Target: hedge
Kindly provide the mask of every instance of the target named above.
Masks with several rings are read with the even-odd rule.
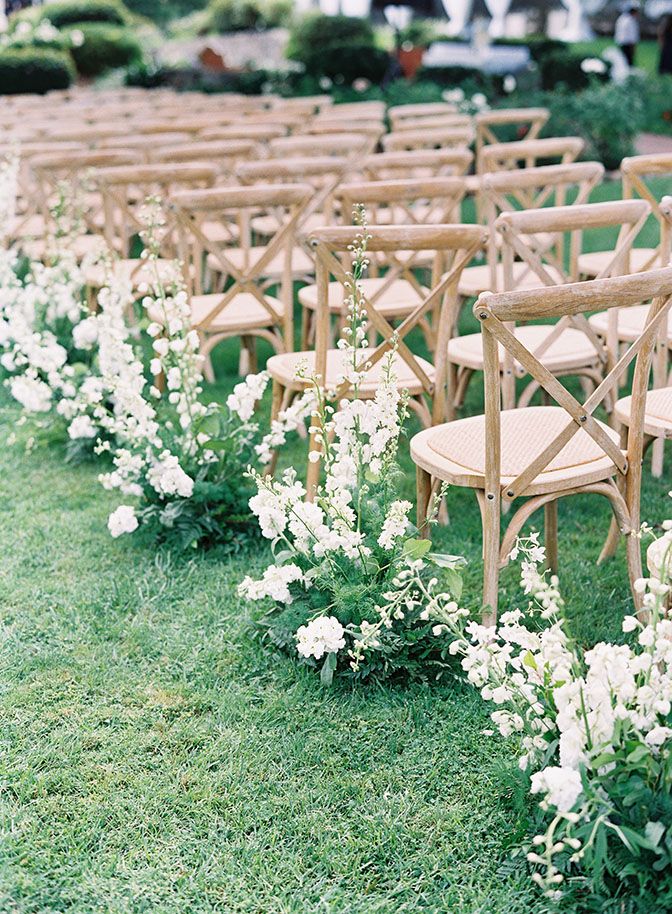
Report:
[[[75,78],[75,70],[69,54],[49,49],[29,48],[9,48],[0,52],[0,94],[43,93],[53,90],[70,88]]]
[[[86,76],[96,76],[110,69],[130,66],[138,63],[142,57],[142,49],[136,37],[130,29],[123,27],[91,22],[75,24],[73,27],[82,31],[84,40],[81,46],[73,47],[71,51],[78,74]]]

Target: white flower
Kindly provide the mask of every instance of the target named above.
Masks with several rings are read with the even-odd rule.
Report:
[[[585,58],[581,63],[581,69],[584,73],[589,74],[593,73],[598,74],[603,74],[607,71],[607,66],[605,62],[598,58]]]
[[[116,538],[125,533],[131,533],[138,528],[138,521],[135,513],[135,509],[131,506],[121,505],[108,517],[108,528],[112,536]]]
[[[298,629],[296,635],[298,652],[304,657],[313,657],[318,660],[326,653],[336,653],[345,647],[344,629],[338,619],[332,616],[321,616]]]
[[[96,342],[98,337],[98,320],[94,317],[90,317],[81,321],[73,327],[72,335],[74,344],[76,348],[84,350],[90,350]]]
[[[387,515],[384,520],[381,532],[378,538],[378,544],[384,549],[389,551],[394,547],[395,541],[404,535],[410,523],[408,516],[407,516],[412,507],[411,503],[407,501],[395,501],[390,506]]]
[[[238,587],[238,593],[250,600],[257,601],[269,597],[276,601],[288,604],[292,602],[292,596],[289,589],[289,585],[303,580],[303,573],[299,565],[289,563],[281,566],[271,565],[265,571],[260,580],[254,580],[247,575]]]
[[[245,422],[252,418],[257,401],[261,399],[269,381],[269,376],[265,371],[256,375],[248,375],[243,382],[236,385],[226,401],[228,409],[238,417]]]
[[[531,780],[531,794],[544,793],[546,803],[553,806],[560,812],[566,812],[570,811],[583,791],[580,774],[576,769],[556,767],[548,767],[533,774]]]
[[[188,476],[180,466],[178,458],[167,451],[163,451],[159,458],[147,472],[147,481],[158,493],[164,496],[177,495],[184,498],[189,498],[193,493],[194,480]]]
[[[647,550],[647,566],[651,575],[659,580],[666,580],[672,576],[672,533],[668,532],[666,534],[655,540],[650,544]]]
[[[12,397],[18,401],[28,412],[46,412],[50,410],[52,403],[52,391],[48,384],[41,380],[33,373],[17,376],[11,379],[9,386]]]
[[[505,93],[510,94],[516,90],[517,84],[516,78],[513,75],[509,74],[503,79],[503,88]]]
[[[72,439],[92,438],[96,436],[97,429],[89,415],[80,415],[73,419],[68,428],[68,436]]]

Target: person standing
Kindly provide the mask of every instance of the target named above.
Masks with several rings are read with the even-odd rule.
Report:
[[[640,39],[639,14],[639,4],[635,3],[628,3],[616,22],[615,31],[615,42],[625,57],[630,67],[634,66],[635,53],[637,45]]]
[[[672,14],[668,14],[664,18],[661,24],[658,35],[660,47],[659,70],[659,75],[672,74]]]

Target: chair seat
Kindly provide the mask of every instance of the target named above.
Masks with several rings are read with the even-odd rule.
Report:
[[[315,352],[310,351],[274,355],[268,360],[266,368],[272,378],[288,389],[303,390],[308,386],[308,382],[295,376],[299,367],[305,370],[305,375],[309,377],[315,372]],[[393,356],[393,369],[399,389],[405,389],[412,397],[423,392],[422,385],[412,370],[399,355]],[[360,395],[366,398],[374,397],[381,382],[386,358],[382,358],[367,373],[360,387]],[[325,386],[329,388],[335,387],[342,372],[345,356],[342,350],[328,350]],[[418,363],[429,378],[433,380],[435,373],[434,365],[421,358],[417,358]],[[371,349],[359,351],[362,359],[374,351]]]
[[[590,278],[598,277],[604,269],[608,268],[613,256],[614,251],[600,251],[581,254],[578,258],[578,267],[580,275]],[[649,269],[653,269],[660,265],[655,262],[659,252],[654,248],[632,248],[630,255],[630,271],[634,273]]]
[[[504,271],[503,266],[500,262],[496,268],[496,282],[497,290],[492,289],[490,270],[488,264],[467,267],[462,273],[458,289],[460,295],[464,297],[476,297],[485,291],[504,291]],[[521,262],[515,262],[513,266],[514,289],[519,290],[545,287],[543,281],[525,264]],[[557,284],[563,284],[565,279],[559,271],[553,267],[547,266],[547,271]]]
[[[408,280],[398,279],[393,281],[381,297],[375,300],[376,311],[387,316],[399,316],[411,313],[422,300],[415,289]],[[342,283],[338,282],[330,282],[328,289],[329,308],[332,313],[340,313],[342,309],[346,291]],[[318,290],[316,284],[303,287],[298,294],[298,300],[303,307],[312,310],[317,309]],[[365,298],[371,299],[384,282],[384,278],[367,278],[360,280],[359,284]],[[424,295],[428,295],[428,290],[423,288]]]
[[[413,461],[435,477],[458,485],[483,489],[485,484],[485,458],[487,443],[485,416],[479,415],[439,425],[416,434],[411,441],[411,454]],[[573,420],[563,408],[552,406],[541,406],[501,411],[501,480],[504,485],[516,478],[554,439]],[[583,429],[578,429],[573,437],[524,492],[525,496],[563,490],[602,480],[618,472],[612,461]],[[619,434],[601,422],[600,427],[618,445]]]
[[[656,437],[672,437],[672,386],[648,391],[646,401],[644,420],[644,434]],[[629,426],[632,396],[628,396],[618,400],[615,406],[615,414],[618,421],[624,425]]]
[[[136,289],[142,285],[151,285],[156,279],[155,267],[147,261],[139,259],[121,259],[112,264],[112,273],[115,278],[130,283],[132,288]],[[88,267],[84,272],[85,285],[92,288],[100,288],[108,282],[108,272],[104,264],[95,264]],[[174,261],[166,259],[158,259],[157,264],[160,278],[164,282],[169,282],[176,277],[176,266]]]
[[[238,270],[243,271],[258,261],[266,249],[264,246],[245,248],[234,248],[226,249],[224,253],[228,261]],[[292,252],[292,273],[296,278],[314,274],[314,262],[304,250],[295,246]],[[284,275],[285,253],[282,249],[264,267],[260,275],[268,278],[279,279]],[[222,262],[213,254],[208,254],[206,260],[208,267],[217,273],[222,273]]]
[[[539,357],[539,361],[551,371],[556,373],[595,364],[599,361],[596,350],[585,333],[575,328],[570,327],[563,330],[560,334]],[[448,343],[449,360],[455,364],[475,370],[483,370],[483,355],[482,334],[475,333],[453,338]],[[524,325],[515,327],[515,334],[528,351],[534,353],[554,328],[548,325]],[[499,354],[500,366],[503,366],[505,349],[499,344]],[[522,371],[519,362],[514,362],[514,370]]]
[[[633,342],[640,336],[644,329],[649,311],[649,305],[637,305],[618,309],[617,314],[617,335],[619,340],[626,342]],[[597,334],[603,337],[607,336],[609,317],[609,312],[600,312],[589,317],[589,323]],[[672,311],[668,316],[668,341],[672,344]]]
[[[234,222],[225,223],[220,221],[209,221],[207,220],[200,224],[200,230],[207,239],[213,243],[220,244],[237,240],[240,236],[240,231],[238,225]]]
[[[250,330],[273,327],[275,323],[271,315],[251,292],[239,292],[226,306],[207,327],[206,333],[243,333]],[[192,326],[196,329],[202,329],[203,322],[222,299],[222,294],[210,294],[193,296],[191,300],[191,316]],[[282,301],[266,294],[264,297],[280,316],[284,311]],[[149,307],[148,314],[151,320],[162,323],[162,309]]]

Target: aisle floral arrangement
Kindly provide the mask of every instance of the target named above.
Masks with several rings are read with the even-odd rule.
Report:
[[[351,397],[336,406],[316,376],[310,379],[307,397],[312,395],[315,438],[322,450],[310,453],[310,459],[323,462],[324,480],[312,501],[306,501],[306,490],[291,468],[279,480],[251,471],[258,489],[249,506],[259,521],[262,534],[272,542],[273,560],[260,579],[244,578],[238,591],[251,601],[272,600],[275,606],[260,622],[272,643],[298,653],[305,662],[318,667],[323,683],[330,684],[335,674],[357,677],[384,676],[403,671],[405,675],[439,676],[446,666],[448,642],[441,638],[446,602],[450,613],[459,612],[451,597],[438,593],[437,567],[459,597],[461,558],[430,553],[430,540],[420,539],[410,517],[412,504],[397,497],[401,472],[396,458],[406,412],[405,398],[400,394],[392,369],[394,347],[387,358],[382,381],[373,399],[360,397],[362,350],[367,347],[366,316],[359,281],[367,265],[366,250],[368,236],[363,211],[357,211],[361,229],[353,245],[353,266],[347,303],[349,319],[339,346],[343,354],[344,377],[351,385]]]

